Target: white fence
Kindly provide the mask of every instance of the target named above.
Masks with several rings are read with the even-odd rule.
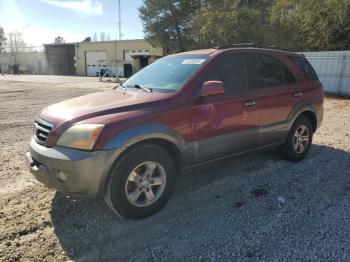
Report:
[[[350,96],[350,51],[326,51],[324,52],[305,52],[303,53],[309,62],[311,63],[324,87],[325,92],[333,93],[334,94]]]

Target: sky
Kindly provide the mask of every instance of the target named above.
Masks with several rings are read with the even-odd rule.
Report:
[[[88,36],[92,37],[95,32],[99,35],[103,31],[113,39],[119,38],[118,27],[118,0],[0,0],[0,26],[4,28],[5,34],[15,30],[20,31],[25,42],[29,45],[36,46],[40,46],[45,43],[53,43],[56,36],[62,36],[66,42],[71,42],[82,41]],[[142,4],[142,0],[121,0],[122,20],[122,39],[139,39],[144,37],[142,23],[139,18],[138,7]]]

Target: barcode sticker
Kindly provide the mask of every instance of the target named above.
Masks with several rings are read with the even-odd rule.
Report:
[[[182,64],[189,64],[191,65],[198,64],[198,65],[203,63],[205,60],[206,59],[187,59],[183,61]]]

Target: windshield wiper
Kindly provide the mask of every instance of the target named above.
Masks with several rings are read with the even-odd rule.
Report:
[[[143,86],[141,86],[137,84],[136,83],[133,87],[138,89],[142,89],[144,91],[149,92],[153,92],[153,89],[152,88],[148,88]]]
[[[126,88],[123,84],[124,83],[120,83],[120,84],[113,87],[113,89],[116,89],[120,87],[121,87],[125,92]]]
[[[146,92],[153,92],[153,89],[151,88],[144,87],[137,84],[133,85],[122,86],[126,88],[129,87],[140,89]]]
[[[121,87],[124,91],[127,90],[128,86],[129,87],[140,89],[146,92],[153,92],[153,89],[151,88],[144,87],[137,84],[133,85],[126,85],[126,86],[122,84],[118,86],[115,86],[114,89],[115,89],[119,87]]]

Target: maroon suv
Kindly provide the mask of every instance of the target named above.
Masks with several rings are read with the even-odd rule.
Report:
[[[204,163],[209,160],[217,159],[261,148],[278,147],[285,158],[292,161],[302,160],[310,150],[313,134],[322,122],[323,110],[323,89],[313,69],[303,56],[289,52],[269,49],[249,48],[215,48],[171,55],[158,60],[139,72],[115,89],[91,94],[58,103],[45,108],[36,119],[34,136],[31,140],[27,157],[31,172],[39,181],[69,195],[81,197],[96,197],[103,194],[109,207],[116,213],[129,218],[140,218],[150,216],[163,207],[171,195],[178,175],[185,168]]]

